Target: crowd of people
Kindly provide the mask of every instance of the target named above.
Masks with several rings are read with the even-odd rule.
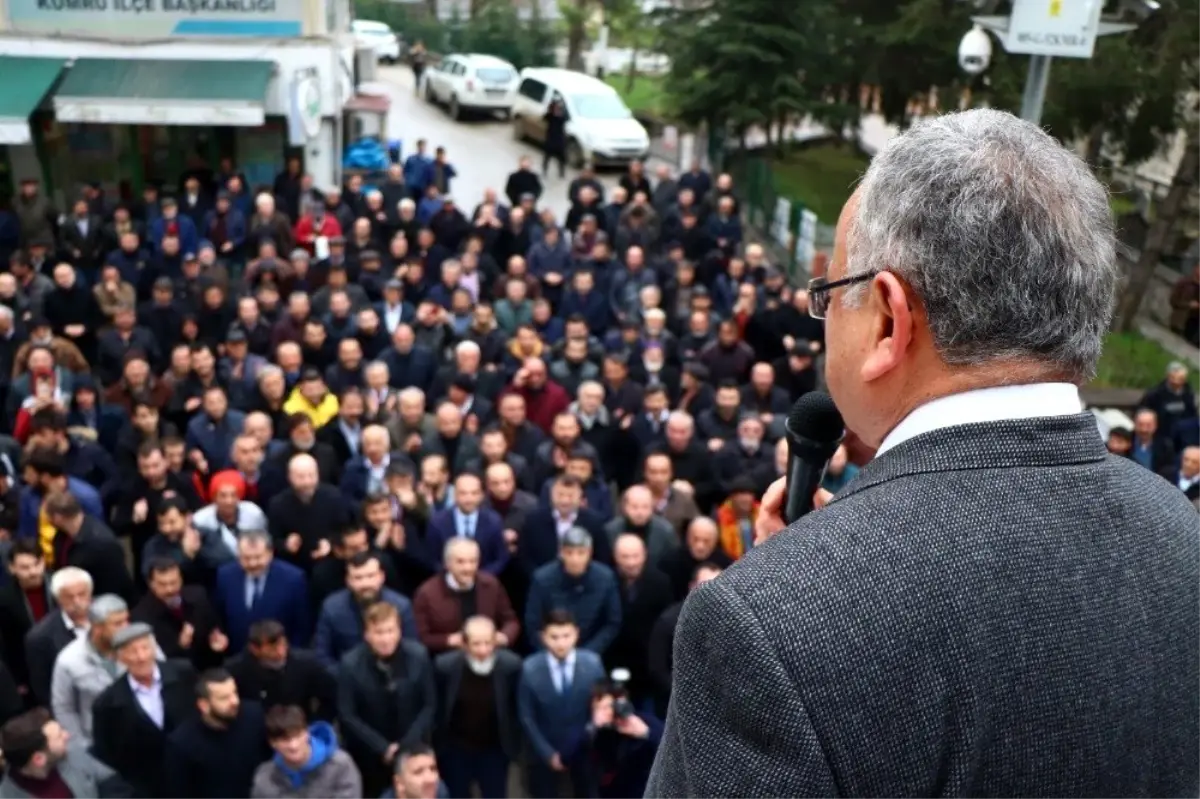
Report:
[[[424,142],[375,187],[350,176],[340,191],[317,191],[294,160],[270,187],[250,187],[229,160],[213,173],[186,173],[177,187],[149,187],[135,203],[89,186],[60,214],[31,180],[11,205],[19,234],[0,282],[0,430],[0,528],[8,566],[0,592],[0,737],[7,768],[3,796],[379,797],[507,795],[640,795],[658,743],[671,684],[673,631],[684,596],[751,547],[758,495],[783,471],[782,425],[791,401],[817,387],[823,328],[757,245],[744,242],[732,178],[700,169],[650,176],[635,162],[610,191],[586,167],[569,185],[570,212],[561,220],[542,206],[542,179],[524,159],[502,189],[461,210],[449,192],[455,172],[442,149],[428,156]],[[834,483],[853,472],[842,455]]]

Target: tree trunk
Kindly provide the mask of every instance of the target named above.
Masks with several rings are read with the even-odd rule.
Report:
[[[1156,217],[1148,232],[1145,243],[1138,260],[1130,272],[1129,280],[1119,304],[1116,328],[1121,331],[1131,331],[1143,298],[1153,278],[1154,272],[1168,243],[1200,170],[1200,134],[1194,126],[1189,125],[1188,139],[1181,159],[1166,198],[1158,207]]]
[[[637,52],[636,44],[631,43],[630,50],[630,60],[626,75],[625,90],[626,95],[630,95],[633,92],[637,76],[636,62]]]
[[[584,72],[583,52],[586,36],[587,4],[586,0],[575,0],[575,6],[568,18],[567,69]]]
[[[1085,155],[1085,162],[1094,170],[1100,167],[1104,142],[1104,135],[1105,129],[1103,123],[1098,123],[1088,132],[1088,140]]]

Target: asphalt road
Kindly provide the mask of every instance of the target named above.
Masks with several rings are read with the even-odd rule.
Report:
[[[427,139],[430,154],[436,146],[446,147],[448,161],[456,168],[458,175],[451,184],[451,192],[460,208],[469,214],[482,197],[486,188],[494,188],[502,196],[508,175],[516,169],[519,158],[526,154],[534,158],[534,170],[541,170],[541,152],[531,145],[514,141],[511,125],[497,118],[474,117],[459,123],[452,121],[443,109],[415,96],[411,70],[405,66],[387,66],[380,64],[378,80],[390,87],[392,104],[387,123],[387,138],[401,140],[404,156],[412,152],[418,139]],[[561,222],[568,210],[567,187],[575,172],[568,168],[566,180],[558,178],[555,163],[548,178],[542,176],[545,190],[539,206],[551,208]],[[602,182],[608,187],[615,186],[619,172],[600,174]]]

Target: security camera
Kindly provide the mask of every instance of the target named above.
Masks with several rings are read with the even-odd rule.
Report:
[[[960,43],[958,51],[958,59],[960,67],[967,73],[971,75],[978,75],[985,71],[990,64],[992,53],[992,44],[989,36],[981,27],[975,26],[965,34]]]

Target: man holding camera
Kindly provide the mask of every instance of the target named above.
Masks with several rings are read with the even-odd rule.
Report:
[[[591,784],[587,795],[612,798],[644,795],[654,758],[663,730],[663,723],[651,714],[636,712],[625,685],[630,676],[628,670],[618,669],[613,672],[613,682],[601,681],[593,687],[590,721],[578,732],[578,736],[564,754],[564,759],[571,769],[587,774]]]

